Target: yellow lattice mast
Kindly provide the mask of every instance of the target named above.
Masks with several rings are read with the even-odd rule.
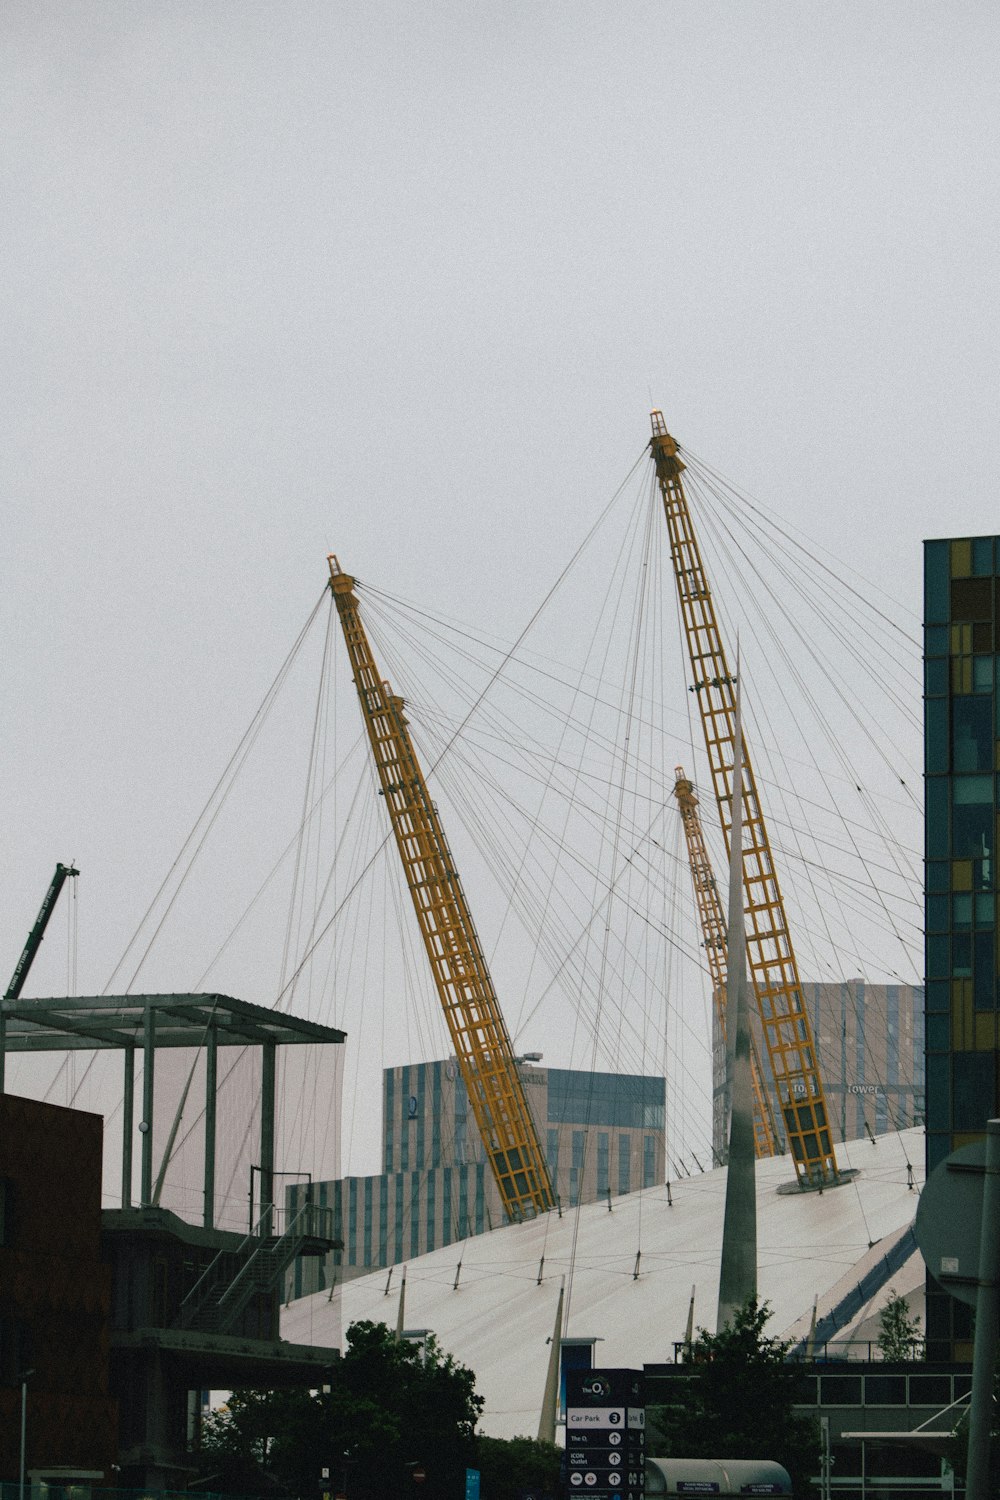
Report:
[[[713,872],[698,813],[698,799],[691,781],[685,777],[683,767],[676,767],[674,793],[678,802],[686,841],[693,887],[713,991],[713,998],[720,1039],[725,1048],[726,1036],[727,930],[725,914]],[[763,1083],[763,1075],[756,1041],[751,1035],[751,1080],[754,1104],[754,1137],[756,1158],[779,1155],[775,1125],[769,1097]]]
[[[748,962],[784,1126],[801,1187],[837,1181],[837,1166],[814,1042],[749,752],[744,738],[743,761],[743,870]],[[690,687],[699,707],[713,785],[728,856],[734,774],[735,705],[734,679],[729,669],[707,579],[680,476],[685,467],[660,411],[653,411],[650,445],[665,509],[673,565],[693,680]]]
[[[380,678],[359,613],[353,578],[343,573],[335,556],[329,556],[330,584],[340,619],[378,775],[417,919],[471,1106],[508,1218],[521,1221],[555,1205],[552,1187],[496,993],[440,820],[419,765],[403,711],[404,701]]]

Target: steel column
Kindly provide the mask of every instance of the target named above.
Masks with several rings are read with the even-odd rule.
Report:
[[[146,1207],[151,1204],[153,1183],[153,1133],[155,1034],[155,1012],[152,1004],[147,1003],[144,1009],[143,1038],[143,1085],[142,1118],[140,1125],[142,1136],[141,1165],[141,1206]]]
[[[276,1045],[272,1039],[262,1044],[261,1129],[260,1150],[261,1202],[261,1235],[268,1238],[273,1233],[273,1207],[275,1096]]]
[[[214,1024],[209,1027],[206,1049],[205,1149],[204,1168],[204,1208],[203,1221],[204,1227],[210,1229],[214,1227],[214,1205],[216,1149],[217,1069],[217,1031]]]
[[[132,1176],[133,1154],[135,1048],[130,1046],[124,1049],[124,1079],[123,1112],[121,1203],[123,1209],[130,1208],[132,1203]]]

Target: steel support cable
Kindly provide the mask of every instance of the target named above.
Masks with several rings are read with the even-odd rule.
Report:
[[[556,721],[560,726],[564,723],[582,733],[589,719],[576,718],[558,709],[550,693],[533,689],[509,672],[504,683],[507,690],[523,699],[525,705]],[[554,683],[576,697],[592,705],[592,709],[614,710],[613,699],[603,696],[596,690],[587,691],[579,682],[589,675],[585,667],[579,671],[575,680],[539,669],[524,656],[514,656],[511,664],[541,677],[544,682]],[[429,693],[423,699],[419,687],[414,691],[415,674],[412,656],[407,658],[403,670],[410,685],[410,691],[406,701],[415,708],[433,701],[433,695]],[[420,658],[433,665],[436,682],[446,675],[457,684],[460,680],[443,656],[435,656],[424,648]],[[387,638],[372,630],[372,637],[387,658],[398,659]],[[607,736],[595,731],[602,746],[612,743]],[[489,670],[474,658],[466,654],[465,659],[474,665]],[[683,716],[676,710],[666,710],[679,719]],[[407,645],[413,650],[415,642],[407,638]],[[384,626],[388,621],[384,615],[379,618]],[[642,721],[648,729],[650,721]]]
[[[624,570],[630,548],[630,539],[627,534],[619,547],[618,559],[609,571],[609,579],[601,608],[598,612],[591,638],[591,650],[601,624],[609,606],[609,601],[612,600],[616,577]],[[565,719],[562,723],[562,731],[561,746],[565,741]],[[513,869],[513,888],[516,889],[517,883],[517,871]],[[383,654],[388,649],[384,642],[378,648]],[[544,791],[543,793],[543,802],[540,802],[540,808],[544,801]],[[553,870],[553,879],[555,879],[555,870]],[[591,707],[591,714],[595,711]],[[558,868],[558,861],[555,866]],[[510,903],[507,908],[510,910]]]
[[[772,817],[775,826],[788,830],[794,835],[805,831],[813,843],[841,854],[849,854],[851,846],[831,837],[825,837],[807,823],[800,824],[787,817]],[[878,862],[870,850],[866,856],[870,867],[889,875],[900,876],[901,872],[898,863],[884,864]],[[878,838],[875,848],[888,853],[888,846],[895,845],[902,854],[910,855],[912,852],[888,834]],[[903,881],[904,891],[895,893],[898,899],[907,901],[908,905],[919,909],[920,903],[916,898],[905,893],[912,888],[912,881],[908,878]],[[855,820],[845,819],[846,823],[853,829],[865,829],[872,832],[870,823],[866,825]],[[780,784],[776,781],[767,783],[778,793],[781,789]],[[819,811],[832,811],[817,803],[811,803]],[[802,804],[803,800],[797,797],[797,803]]]
[[[867,871],[869,887],[876,890],[889,922],[890,930],[907,951],[906,946],[887,906],[880,886],[871,877],[864,860],[859,851],[855,842],[851,836],[855,854],[857,855],[862,866]],[[785,657],[787,667],[795,679],[803,696],[808,698],[809,694],[805,684],[799,680],[797,669],[791,659],[785,651],[781,642],[775,636],[775,643],[780,651]],[[841,915],[844,927],[848,931],[854,935],[854,930],[847,921],[841,907]],[[827,929],[827,939],[834,951],[838,952],[838,946]],[[820,912],[825,928],[826,924],[824,904],[817,901],[817,906]],[[866,1038],[863,1042],[869,1061],[873,1061],[873,1055]],[[839,754],[839,748],[833,737],[828,732],[828,737],[835,752]],[[817,714],[816,716],[822,728],[826,729],[826,723],[824,718]],[[898,1110],[895,1111],[896,1117],[893,1123],[895,1129],[899,1129]],[[840,899],[835,890],[831,892],[840,907]],[[764,622],[765,628],[773,633],[769,623],[765,618]],[[863,1034],[860,1025],[860,1016],[857,1014],[856,1018],[859,1024],[859,1034]],[[860,954],[856,952],[855,956],[861,968]],[[894,873],[901,874],[897,866]],[[817,764],[817,772],[822,776],[820,769]],[[855,1010],[858,1002],[855,998]]]
[[[531,745],[516,737],[509,727],[509,715],[501,715],[499,711],[484,708],[479,715],[475,741],[468,734],[462,737],[465,743],[478,745],[480,753],[492,753],[497,760],[503,759],[498,752],[491,752],[489,747],[492,740],[509,748],[517,758],[507,763],[532,779],[555,782],[552,771],[562,769],[557,756],[550,750],[539,745]],[[456,726],[456,719],[447,717],[439,710],[411,694],[406,702],[424,725]],[[575,790],[585,783],[594,790],[613,785],[612,778],[602,771],[588,770],[579,760],[572,772]],[[587,738],[603,747],[610,747],[611,741],[591,726]],[[584,734],[584,727],[580,721],[574,721],[567,726],[577,733]],[[652,767],[645,763],[642,768],[652,775]],[[551,708],[551,702],[543,706]]]
[[[485,831],[472,829],[475,840],[490,859],[503,861],[503,846],[487,841],[492,833],[496,819],[486,819],[484,815],[481,821],[485,826]],[[467,802],[474,807],[478,806],[478,802],[470,798],[466,799],[457,795],[453,800],[461,811]],[[480,802],[484,780],[482,776],[477,779],[476,786]],[[636,913],[643,922],[649,922],[648,914],[642,910]],[[527,909],[529,913],[534,913],[534,905],[530,903]],[[454,767],[449,774],[453,774]]]
[[[562,955],[555,945],[555,941],[543,933],[539,933],[534,924],[536,913],[535,903],[526,898],[524,903],[518,903],[518,914],[525,925],[531,924],[529,929],[541,952],[546,954],[550,968],[558,970],[562,967]],[[485,844],[485,840],[491,838],[491,831],[485,835],[480,831],[476,841],[485,854],[491,857],[495,863],[500,864],[503,859],[503,846],[496,842]],[[635,914],[643,921],[649,923],[648,914],[638,910]],[[578,983],[584,985],[584,977],[582,973]],[[538,1007],[532,1010],[532,1017]],[[550,985],[544,993],[549,993]],[[453,765],[450,774],[454,772]]]
[[[602,898],[601,904],[591,910],[590,915],[578,934],[569,952],[559,957],[559,968],[567,961],[575,948],[587,933],[592,923],[600,914],[611,891],[610,885]],[[661,928],[650,916],[648,912],[635,908],[632,913],[652,928],[668,943],[682,951],[689,957],[693,955],[687,950],[683,949],[675,937]],[[558,968],[524,1023],[529,1024],[540,1005],[558,979]],[[640,853],[640,846],[636,845],[628,858],[632,860]],[[627,872],[627,866],[623,866],[615,880],[621,880]],[[662,847],[649,834],[650,840],[658,849]],[[660,819],[659,812],[650,828],[653,828]]]
[[[293,853],[301,836],[298,827],[273,864],[267,875],[235,924],[195,984],[195,989],[201,989],[239,932],[282,869],[289,855]],[[327,797],[353,757],[365,745],[363,728],[348,751],[343,763],[334,777],[328,781],[308,812],[308,818],[315,818]],[[356,783],[344,832],[352,824],[362,783],[359,779]]]
[[[463,720],[456,735],[462,731],[505,671],[508,664],[520,646],[539,620],[565,579],[614,507],[625,487],[643,463],[645,456],[644,451],[637,459],[583,539],[578,545],[570,559],[531,616],[509,652],[497,666]],[[338,907],[301,961],[300,968],[308,961],[315,946],[322,941],[336,920]],[[385,836],[358,879],[363,879],[392,837],[391,829]],[[427,776],[432,776],[437,768],[435,764],[428,768]],[[441,754],[448,755],[450,745]]]
[[[330,668],[332,629],[332,616],[328,613],[321,660],[313,727],[305,781],[299,845],[289,901],[288,919],[279,985],[283,982],[299,883],[299,871],[302,870],[301,895],[298,902],[298,919],[295,937],[296,946],[301,945],[305,885],[311,880],[311,922],[314,926],[320,900],[320,853],[322,845],[323,798],[316,798],[317,777],[321,786],[325,785],[327,735],[332,674]],[[290,1122],[287,1118],[288,1094],[285,1090],[282,1102],[284,1125],[287,1131],[286,1141],[296,1128],[304,1129],[305,1118],[315,1121],[318,1074],[313,1074],[313,1098],[308,1098],[304,1087],[294,1092],[294,1113]],[[305,1008],[307,1015],[313,1016],[315,968],[311,965]],[[316,819],[308,817],[309,808],[318,801]],[[305,1153],[300,1148],[294,1159],[303,1159]],[[289,995],[289,1009],[294,997],[294,992]]]
[[[507,648],[513,664],[569,690],[577,696],[592,697],[597,705],[606,708],[614,708],[612,700],[600,697],[598,693],[588,694],[580,686],[580,681],[588,675],[586,667],[579,671],[573,681],[544,670],[531,661],[528,656],[513,654],[515,648]],[[507,674],[505,684],[509,689],[519,693],[536,708],[555,716],[557,712],[551,696],[533,692],[518,682],[511,672]],[[434,663],[435,680],[446,670],[444,658],[422,648],[422,654],[429,663]],[[411,686],[407,702],[415,707],[419,701],[413,690],[414,671],[409,658],[402,668]],[[372,630],[372,637],[378,642],[379,650],[387,656],[394,655],[394,649],[387,637]],[[378,616],[384,625],[395,628],[395,616],[381,611]],[[417,644],[411,635],[404,633],[408,646],[412,648]],[[464,653],[465,659],[477,665],[481,665],[470,653]],[[448,645],[448,638],[438,631],[435,638]],[[681,719],[679,711],[668,710]],[[599,686],[604,679],[596,678]],[[421,636],[421,648],[426,637]],[[561,723],[566,715],[559,715]],[[415,612],[425,616],[425,612]]]
[[[838,681],[840,675],[831,661],[819,654],[811,638],[806,635],[785,607],[779,604],[779,608],[792,631],[821,672],[826,675],[836,695],[879,757],[902,786],[908,785],[854,706],[852,699]],[[723,548],[732,564],[735,550],[744,560],[767,594],[773,593],[764,574],[748,555],[745,548],[729,529],[707,507],[709,529],[716,532],[717,544]],[[758,617],[787,661],[792,660],[781,642],[772,620],[763,610],[758,610]],[[858,662],[870,672],[870,658],[857,655]],[[825,716],[821,714],[816,706],[811,710],[825,728]],[[720,539],[728,535],[730,547]],[[796,587],[794,580],[788,578],[788,582]],[[706,524],[705,516],[701,516],[702,525]],[[884,682],[881,686],[884,695]]]
[[[498,791],[506,810],[515,812],[519,810],[518,806],[502,787],[477,768],[475,787],[476,796],[464,795],[457,791],[453,801],[481,851],[492,863],[502,864],[505,858],[503,844],[495,841],[494,829],[499,820],[487,817],[482,807],[482,795],[484,788]],[[667,933],[641,908],[630,906],[632,913],[676,947],[676,941]],[[556,837],[542,825],[538,825],[538,836],[544,840]],[[448,775],[453,776],[459,763],[454,757]],[[638,850],[638,844],[628,859],[633,859]],[[640,830],[635,830],[635,836],[646,837]],[[659,811],[651,828],[661,819]],[[622,877],[628,874],[628,865],[621,872]],[[594,867],[585,864],[585,869],[592,872]],[[527,910],[534,911],[533,903]],[[574,861],[580,857],[573,855]]]
[[[770,526],[770,539],[777,538],[778,555],[788,558],[786,569],[792,577],[810,576],[817,590],[840,605],[841,595],[851,600],[859,616],[874,617],[873,629],[881,632],[886,642],[885,650],[894,663],[913,680],[912,651],[902,658],[893,653],[904,644],[912,648],[916,643],[906,630],[871,603],[870,594],[879,590],[866,579],[869,595],[865,595],[851,586],[843,576],[828,566],[792,538],[788,532],[767,521],[758,507],[748,504],[726,484],[719,482],[694,466],[689,470],[696,488],[711,493],[723,511],[746,527],[748,514],[754,515],[763,523],[762,528]],[[761,541],[759,545],[763,554],[770,558],[775,555],[772,547]],[[810,566],[804,571],[802,558]]]
[[[296,830],[242,915],[197,982],[198,989],[202,986],[245,921],[249,919],[256,905],[280,870],[288,856],[296,846],[300,832]],[[242,1062],[252,1049],[248,1046],[235,1049],[229,1065],[218,1080],[216,1097],[221,1097]],[[203,1105],[192,1118],[187,1129],[174,1146],[177,1151],[183,1149],[204,1116]],[[363,782],[359,779],[352,801],[348,822],[341,837],[341,845],[346,835],[351,816],[359,802],[359,795]],[[348,759],[364,741],[363,729],[349,752]],[[316,808],[330,789],[331,782],[317,800]],[[371,814],[366,801],[364,805],[364,817]]]
[[[664,501],[667,505],[667,519],[672,520],[673,513],[670,509],[670,496],[672,483],[678,494],[678,509],[686,526],[688,524],[681,506],[684,499],[681,488],[673,476],[681,467],[681,462],[672,457],[677,452],[666,432],[659,413],[654,420],[654,443],[652,443],[661,488],[664,494]],[[702,575],[700,560],[693,540],[691,544],[691,564],[687,574],[696,580],[688,591],[687,597],[708,597],[708,585]],[[697,643],[694,638],[697,628],[702,628],[696,606],[691,603],[691,614],[685,606],[685,622],[688,626],[688,644],[694,658]],[[724,670],[724,659],[720,648],[712,644],[712,662],[715,672]],[[678,574],[679,591],[685,592],[681,566],[675,555],[676,570]],[[715,631],[715,620],[710,618],[706,630]],[[817,1078],[816,1091],[822,1101],[822,1089]],[[709,739],[708,726],[708,717],[703,715],[706,719],[706,739]],[[806,1035],[808,1041],[808,1022],[804,1022]],[[709,750],[714,750],[714,744],[709,741]],[[718,678],[708,685],[718,685]],[[795,978],[796,989],[798,989],[798,974]],[[681,522],[678,522],[678,531],[681,531]],[[724,805],[720,806],[724,815]],[[712,613],[707,608],[705,613]],[[658,437],[661,431],[662,437]]]
[[[301,909],[300,883],[303,873],[303,853],[306,843],[306,836],[312,820],[306,815],[314,799],[314,785],[324,692],[329,670],[333,622],[333,616],[328,612],[321,659],[320,676],[313,716],[312,732],[310,737],[301,813],[284,942],[279,977],[279,990],[284,988],[292,942],[297,903]],[[289,996],[289,1004],[294,996],[294,987]]]
[[[231,791],[237,776],[252,749],[318,613],[323,599],[321,595],[306,621],[217,782],[135,930],[101,992],[107,994],[160,899],[185,857],[206,817],[208,821],[182,873],[166,907],[124,991],[128,994],[160,933]],[[94,1052],[89,1059],[71,1097],[75,1100],[94,1067],[99,1054]],[[68,1066],[65,1058],[50,1084],[46,1097]]]
[[[652,549],[652,510],[648,514],[640,584],[635,603],[629,647],[629,663],[630,667],[623,740],[620,757],[621,779],[611,842],[610,871],[612,880],[619,865],[622,812],[629,769],[629,750],[633,727],[630,715],[639,668],[645,600],[648,583],[648,562]],[[597,991],[591,1068],[596,1060],[603,1011],[614,891],[609,898],[601,948],[601,960]],[[569,1327],[575,1276],[575,1262],[578,1243],[581,1205],[578,1200],[571,1242],[570,1262],[565,1293],[565,1327]],[[590,1082],[584,1140],[584,1171],[593,1099],[593,1071]]]
[[[534,826],[534,811],[523,806],[487,766],[492,763],[519,771],[524,769],[495,754],[486,759],[469,749],[467,740],[460,758],[467,779],[482,780],[493,792],[495,801],[502,803],[503,807]],[[574,810],[586,826],[598,834],[606,818],[604,805],[592,807],[578,802]],[[558,852],[573,848],[566,837],[539,820],[537,824],[538,838],[554,846]],[[637,838],[645,835],[649,826],[633,821],[630,825],[630,832]],[[593,868],[582,853],[574,858],[588,871]],[[658,814],[663,804],[659,799],[654,805]],[[475,804],[470,797],[470,806],[475,809]]]
[[[835,694],[877,754],[904,790],[909,800],[914,801],[909,784],[872,732],[867,721],[859,713],[855,705],[856,691],[850,688],[828,654],[820,654],[816,642],[802,630],[797,620],[784,605],[778,605],[792,632],[799,639],[828,681]],[[868,678],[871,674],[871,655],[865,653],[829,618],[824,617],[823,622],[835,640],[852,656]],[[750,557],[745,547],[721,519],[712,518],[721,531],[728,534],[733,546],[746,560],[748,565],[760,580],[765,590],[772,593],[767,578]],[[894,705],[898,712],[915,728],[920,727],[908,704],[893,694],[884,675],[879,684],[880,699]],[[798,577],[786,572],[785,579],[789,593],[796,593],[815,610],[813,600],[806,594]],[[774,635],[774,622],[761,611],[760,615],[767,629]],[[898,744],[893,747],[898,757]],[[906,767],[913,775],[913,766]]]
[[[799,597],[813,616],[817,616],[815,594],[825,595],[834,607],[830,614],[821,616],[823,625],[830,634],[868,675],[871,669],[871,651],[862,649],[842,627],[839,617],[839,599],[822,580],[811,579],[812,592],[806,592],[802,570],[765,549],[747,528],[745,515],[727,502],[726,497],[708,489],[717,506],[713,511],[696,480],[690,487],[720,529],[728,533],[733,543],[747,559],[747,563],[761,579],[769,596],[773,596],[778,607],[796,633],[801,633],[797,621],[783,601],[780,591],[771,588],[765,575],[734,532],[733,527],[738,526],[741,535],[755,542],[768,563],[783,579],[789,594]],[[890,654],[887,659],[905,675],[905,683],[899,684],[906,697],[894,696],[887,681],[881,680],[880,691],[883,698],[888,697],[900,713],[917,728],[918,719],[910,706],[913,691],[920,688],[919,674],[914,671],[912,659],[901,662]],[[827,671],[836,671],[832,662],[827,662]],[[865,638],[871,640],[870,631]]]
[[[845,908],[859,915],[870,915],[868,905],[849,901],[847,896],[856,897],[865,892],[870,892],[870,882],[844,872],[832,871],[820,860],[812,860],[800,851],[775,843],[774,848],[785,860],[803,865],[825,877],[831,895],[840,887],[857,887],[857,890],[850,890],[839,897]],[[914,935],[922,935],[923,929],[916,915],[907,921],[905,914],[901,914],[899,920],[913,929]],[[891,928],[882,926],[877,929],[888,935],[894,935]],[[895,899],[902,901],[903,897],[899,894]]]
[[[561,725],[559,742],[548,763],[549,769],[542,783],[542,792],[534,814],[528,814],[528,830],[525,837],[521,862],[522,869],[528,854],[532,832],[539,825],[545,800],[552,787],[555,769],[563,770],[563,759],[561,754],[570,725],[564,716]],[[579,788],[580,762],[569,770],[570,785],[565,794],[563,828],[568,823]],[[558,858],[550,871],[548,891],[542,893],[540,922],[543,922],[551,897],[552,887],[557,876],[559,864]],[[611,587],[609,582],[603,606],[598,613],[597,620],[591,639],[591,649],[602,619],[607,608]],[[499,710],[484,708],[480,719],[492,717],[502,723]],[[521,875],[518,869],[514,868],[511,872],[512,878],[511,893],[517,890]],[[579,696],[579,676],[576,683],[570,685],[575,696]],[[520,1030],[521,1020],[520,1014],[513,1030]],[[591,701],[590,721],[592,725],[594,705]],[[508,914],[511,909],[512,893],[508,900]],[[619,555],[619,563],[621,565],[624,542]],[[615,567],[612,571],[612,580],[619,568]],[[553,705],[548,701],[546,706],[551,711]],[[442,675],[442,664],[439,664],[439,676]],[[454,680],[450,672],[447,675],[450,680]],[[584,745],[586,742],[586,731],[584,730]],[[511,735],[510,743],[515,744]]]
[[[502,794],[507,798],[508,805],[511,805],[511,807],[517,807],[517,804],[501,789]],[[600,816],[602,821],[606,815],[601,807],[599,811],[595,807],[595,817]],[[420,716],[429,721],[430,715],[425,714]],[[525,816],[531,820],[532,814],[526,811]],[[468,745],[469,743],[468,739],[466,739],[465,744]],[[470,759],[467,755],[465,759]]]
[[[535,700],[540,707],[544,707],[546,709],[550,709],[552,705],[550,700],[544,699],[539,696]],[[415,613],[423,615],[426,619],[435,619],[436,617],[431,616],[422,611],[414,611]],[[845,781],[849,781],[852,786],[857,784],[854,777],[844,777]],[[910,794],[904,781],[903,784],[909,799],[912,800],[912,794]],[[522,665],[529,665],[526,658],[520,658]],[[383,598],[390,599],[391,596],[382,595]],[[675,599],[675,609],[679,607]],[[401,608],[406,609],[406,606],[401,604]],[[410,702],[415,701],[411,695]],[[508,685],[510,685],[510,682],[514,680],[510,678]],[[394,603],[401,603],[401,601],[394,601]],[[690,717],[688,721],[690,728]],[[439,634],[438,638],[443,639]],[[791,758],[786,755],[786,759]],[[560,681],[563,679],[555,679]],[[471,656],[469,659],[472,660]]]
[[[749,530],[744,513],[729,502],[728,497],[708,487],[705,492],[695,479],[691,487],[704,506],[706,491],[716,503],[719,525],[727,516],[731,525],[726,527],[736,543],[734,527],[756,545],[760,554],[784,582],[790,595],[799,598],[813,616],[818,616],[817,599],[829,601],[831,612],[821,616],[823,624],[831,636],[867,673],[870,669],[871,651],[863,649],[846,630],[840,620],[852,621],[865,631],[865,638],[869,644],[878,639],[865,627],[866,619],[858,609],[852,616],[850,605],[845,606],[841,598],[824,578],[817,578],[804,572],[797,560],[783,553],[766,549],[762,541]],[[894,653],[900,643],[893,640],[885,643],[883,647],[885,661],[894,674],[902,697],[891,695],[886,681],[882,685],[882,692],[890,695],[895,707],[915,724],[918,720],[910,705],[914,691],[920,689],[919,673],[915,671],[911,655],[903,659]],[[771,589],[784,616],[794,623],[794,618],[776,590]]]
[[[797,666],[766,616],[763,620],[764,629],[770,636],[779,655],[783,659],[789,676],[795,684],[804,701],[809,705],[815,720],[844,769],[856,774],[844,755],[838,739],[832,732],[825,715],[821,713],[814,696],[802,677]],[[890,927],[900,944],[905,947],[905,943],[895,924],[882,895],[881,887],[872,879],[872,888],[882,907]],[[857,858],[868,874],[865,858],[849,830],[848,835]],[[790,713],[794,713],[781,680],[776,679],[781,696]],[[816,771],[822,778],[823,774],[818,762],[814,762]]]
[[[751,706],[749,715],[753,727],[756,732],[757,742],[766,749],[769,738],[764,726],[759,721],[759,717]],[[720,599],[717,606],[720,617],[728,625],[730,635],[733,631],[733,627],[728,618],[728,613],[724,601]],[[748,674],[745,661],[740,669],[745,680]],[[780,799],[784,802],[784,788],[783,784],[778,787]],[[704,518],[699,517],[701,533],[705,532]],[[742,588],[739,595],[743,597],[748,591]],[[797,833],[793,826],[792,833],[797,842]],[[749,694],[750,702],[753,703],[753,695]],[[740,577],[737,571],[736,576]]]
[[[797,540],[787,520],[781,521],[759,501],[728,479],[704,460],[685,447],[682,451],[685,459],[696,472],[700,471],[712,479],[732,496],[734,501],[758,514],[763,522],[797,549],[815,566],[828,573],[846,590],[854,594],[865,607],[880,618],[890,631],[895,632],[912,641],[905,630],[891,617],[876,609],[867,596],[854,589],[813,551]],[[848,571],[858,578],[872,591],[879,593],[883,598],[892,599],[889,595],[857,571],[848,567]],[[891,600],[897,607],[919,623],[916,616],[897,601]],[[837,557],[838,564],[845,566],[842,559]],[[820,546],[812,538],[812,547]]]
[[[324,598],[321,594],[242,737],[156,893],[101,993],[107,994],[155,907],[188,853],[203,823],[208,820],[179,878],[178,883],[125,989],[125,994],[129,993],[195,862],[231,791],[237,775],[254,745],[320,609]]]

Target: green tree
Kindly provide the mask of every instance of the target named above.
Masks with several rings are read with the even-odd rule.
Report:
[[[880,1330],[877,1341],[884,1360],[909,1360],[919,1358],[922,1350],[922,1343],[920,1335],[920,1317],[910,1315],[907,1299],[890,1288],[890,1295],[880,1314]]]
[[[543,1495],[556,1496],[558,1489],[560,1461],[563,1449],[554,1444],[519,1436],[509,1440],[493,1438],[480,1434],[476,1440],[476,1455],[473,1466],[480,1470],[482,1494],[489,1500],[516,1500],[524,1490],[536,1490]]]
[[[236,1392],[230,1399],[227,1410],[207,1420],[202,1436],[202,1458],[206,1472],[241,1473],[240,1491],[265,1493],[270,1488],[312,1500],[320,1494],[320,1474],[327,1468],[332,1492],[345,1487],[349,1500],[383,1500],[389,1496],[411,1496],[420,1500],[450,1500],[464,1488],[464,1469],[473,1462],[475,1425],[483,1403],[475,1392],[474,1375],[428,1339],[424,1348],[396,1339],[385,1325],[359,1321],[348,1329],[346,1355],[330,1373],[330,1386],[319,1392]],[[420,1465],[427,1477],[419,1488],[413,1483],[413,1468]],[[247,1471],[257,1476],[257,1485],[247,1482]]]
[[[680,1404],[658,1409],[655,1424],[662,1431],[668,1453],[679,1457],[767,1459],[783,1464],[789,1472],[796,1497],[812,1496],[811,1477],[819,1472],[821,1445],[817,1421],[794,1413],[795,1404],[806,1398],[804,1371],[785,1360],[790,1345],[764,1334],[771,1308],[753,1296],[716,1335],[699,1328],[686,1362],[690,1372]]]

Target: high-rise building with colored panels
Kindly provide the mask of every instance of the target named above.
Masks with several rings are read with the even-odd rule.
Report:
[[[998,1064],[1000,1060],[1000,1016],[998,1012],[997,886],[996,860],[1000,823],[1000,537],[976,537],[928,541],[924,543],[925,711],[926,1124],[928,1172],[959,1147],[984,1135],[987,1119],[998,1115]],[[930,1277],[927,1290],[927,1358],[971,1358],[971,1308],[947,1296]]]
[[[819,983],[803,980],[803,995],[811,1025],[835,1141],[846,1141],[908,1128],[924,1122],[924,991],[922,985],[870,983],[860,977]],[[713,1058],[713,1150],[717,1163],[725,1160],[725,1049],[716,1045]],[[774,1119],[780,1122],[781,1112],[773,1077],[767,1076]],[[750,1016],[761,1058],[767,1055],[758,1021]]]

